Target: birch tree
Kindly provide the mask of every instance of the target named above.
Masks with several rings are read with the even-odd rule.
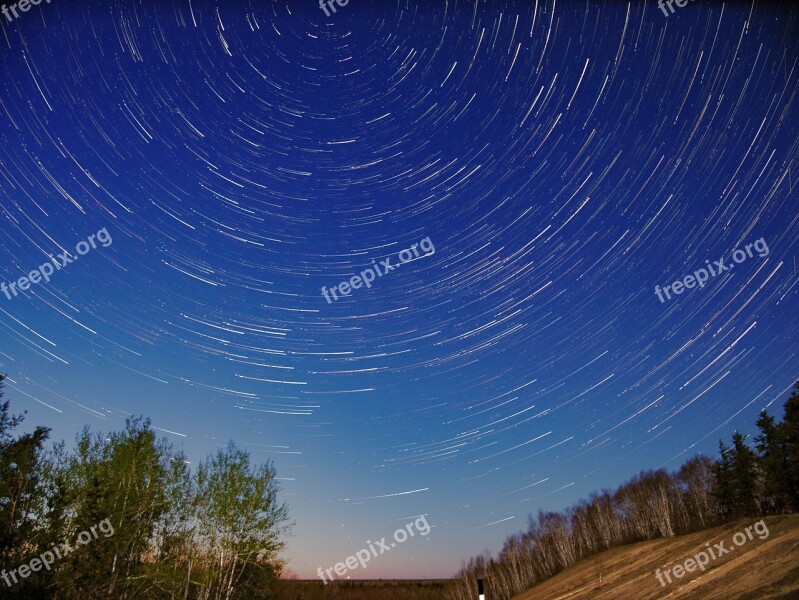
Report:
[[[237,592],[244,593],[247,588],[257,589],[266,586],[275,579],[280,566],[278,555],[285,545],[283,538],[287,531],[288,508],[276,498],[279,490],[274,467],[270,462],[253,468],[248,454],[237,448],[232,442],[199,465],[196,478],[197,492],[195,504],[205,549],[213,559],[208,582],[210,600],[231,600]]]

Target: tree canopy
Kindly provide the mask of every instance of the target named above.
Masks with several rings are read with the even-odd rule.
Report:
[[[72,452],[61,442],[48,451],[43,447],[51,431],[39,426],[31,433],[13,437],[13,432],[22,422],[25,415],[11,416],[9,402],[0,402],[0,566],[2,597],[29,599],[134,599],[229,600],[262,597],[279,575],[283,565],[279,557],[288,530],[288,507],[280,501],[275,466],[271,463],[252,465],[249,454],[231,442],[208,457],[192,473],[183,454],[165,439],[158,439],[147,419],[130,417],[122,431],[92,433],[87,427],[79,434]],[[0,397],[2,401],[2,379],[0,375]],[[62,543],[73,547],[68,552]]]

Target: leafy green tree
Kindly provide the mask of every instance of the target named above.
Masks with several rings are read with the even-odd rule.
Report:
[[[15,416],[10,413],[10,402],[2,400],[2,387],[5,376],[0,374],[0,569],[12,569],[34,556],[41,546],[42,530],[37,521],[44,509],[45,494],[41,474],[42,453],[44,444],[51,430],[45,427],[36,427],[33,432],[15,437],[10,433],[23,422],[25,413]],[[42,597],[43,578],[34,578],[30,580],[23,580],[14,586],[15,597]],[[7,585],[0,581],[0,589],[4,589]]]
[[[42,450],[50,430],[39,426],[31,433],[14,437],[11,432],[23,422],[23,416],[12,416],[8,402],[2,402],[2,379],[0,375],[0,568],[14,569],[46,551],[65,543],[73,549],[58,556],[51,569],[44,569],[14,583],[12,591],[0,580],[0,596],[28,600],[115,599],[223,600],[263,598],[284,566],[278,557],[285,544],[283,537],[288,531],[286,505],[277,501],[278,487],[273,464],[251,465],[249,454],[231,444],[212,455],[192,474],[184,457],[165,439],[158,440],[147,419],[128,419],[124,431],[92,434],[87,427],[78,437],[73,452],[62,441],[46,453]]]
[[[169,510],[163,514],[156,527],[154,549],[152,559],[147,565],[147,575],[164,598],[174,599],[203,598],[202,592],[204,588],[197,578],[202,576],[203,555],[198,540],[198,521],[195,509],[196,485],[183,454],[178,454],[172,459],[168,473],[166,486],[168,495]]]
[[[287,533],[288,508],[276,498],[279,491],[274,466],[270,463],[253,467],[248,453],[239,449],[231,442],[199,465],[196,475],[196,489],[195,508],[200,525],[200,533],[206,554],[211,560],[206,566],[205,583],[210,600],[229,600],[233,598],[254,598],[273,582],[281,566],[278,555],[285,545],[283,535]]]
[[[170,508],[168,482],[173,451],[165,440],[157,441],[148,421],[140,419],[128,419],[124,431],[92,435],[87,428],[78,436],[75,454],[58,460],[57,487],[52,499],[58,509],[58,521],[62,526],[61,539],[72,541],[82,532],[107,519],[113,529],[112,535],[102,534],[59,561],[58,586],[62,598],[109,598],[120,599],[150,597],[156,593],[147,572],[146,560],[151,554],[157,523]]]

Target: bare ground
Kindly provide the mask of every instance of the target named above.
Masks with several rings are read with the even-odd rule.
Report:
[[[706,544],[724,541],[724,548],[734,547],[733,536],[755,523],[758,519],[745,520],[679,537],[649,541],[613,549],[581,562],[553,578],[516,596],[514,600],[634,600],[657,599],[718,600],[799,600],[799,514],[764,518],[770,534],[762,541],[753,530],[753,539],[710,562],[703,571],[688,572],[681,578],[671,577],[672,583],[662,587],[655,575],[655,569],[670,569],[706,549]]]

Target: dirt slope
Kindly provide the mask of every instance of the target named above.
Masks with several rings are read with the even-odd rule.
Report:
[[[799,515],[765,518],[769,534],[764,540],[752,529],[752,537],[736,547],[732,537],[757,521],[747,520],[679,537],[645,542],[614,549],[581,562],[555,577],[516,596],[513,600],[636,600],[655,599],[726,600],[743,599],[799,600]],[[677,579],[671,574],[671,583],[662,575],[665,587],[656,578],[655,569],[670,569],[703,551],[709,541],[711,550],[720,542],[730,551],[710,561],[703,573],[697,569]]]

